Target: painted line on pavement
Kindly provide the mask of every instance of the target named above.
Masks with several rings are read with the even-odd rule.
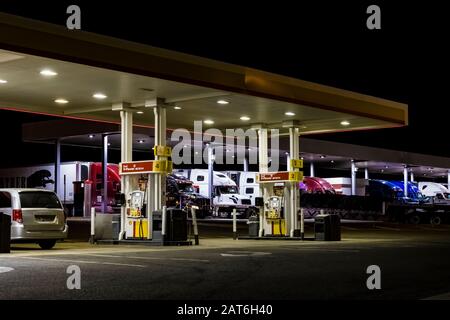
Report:
[[[79,260],[65,259],[55,259],[47,258],[27,257],[19,257],[23,259],[36,260],[45,261],[66,262],[84,264],[94,264],[105,265],[120,266],[129,267],[146,268],[146,266],[144,265],[131,264],[119,263],[108,262],[96,261]]]
[[[141,260],[164,260],[177,261],[198,262],[203,262],[207,263],[211,261],[209,260],[204,259],[184,258],[176,258],[166,257],[168,258],[162,257],[146,257],[134,256],[114,255],[94,254],[81,254],[79,255],[93,256],[98,257],[119,258],[123,258]]]
[[[2,273],[6,273],[12,271],[14,271],[14,268],[8,267],[0,267],[0,274]]]
[[[442,294],[429,297],[428,297],[422,300],[450,300],[450,292],[449,292],[447,293]]]

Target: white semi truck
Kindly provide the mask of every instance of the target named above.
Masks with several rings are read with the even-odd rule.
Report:
[[[239,188],[235,182],[226,175],[220,172],[214,171],[213,173],[212,194],[212,212],[213,216],[222,217],[231,217],[234,208],[241,219],[242,218],[246,218],[254,213],[256,209],[252,204],[252,200],[247,196],[240,193]],[[189,170],[174,170],[174,173],[184,176],[193,182],[194,188],[198,189],[198,193],[208,198],[211,198],[209,191],[209,171],[205,169],[191,169]]]

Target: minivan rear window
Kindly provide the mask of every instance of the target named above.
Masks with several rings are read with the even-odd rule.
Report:
[[[61,208],[61,204],[58,198],[54,193],[50,192],[34,191],[29,192],[22,192],[19,194],[20,198],[21,206],[22,209],[27,208]]]

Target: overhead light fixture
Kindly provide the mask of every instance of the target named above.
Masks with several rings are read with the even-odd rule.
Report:
[[[135,113],[140,114],[144,114],[144,112],[142,111],[138,111]]]
[[[43,76],[50,77],[58,75],[58,73],[50,69],[44,69],[40,71],[40,74]]]
[[[145,142],[145,140],[141,139],[137,140],[137,142],[141,144]]]
[[[95,136],[96,135],[90,134],[88,137],[91,139],[93,139]]]
[[[384,172],[384,169],[381,169],[381,172]]]
[[[174,109],[176,110],[180,110],[183,109],[179,106],[174,106]]]
[[[0,84],[5,84],[9,81],[3,79],[0,79]]]
[[[222,105],[226,105],[229,104],[229,101],[221,99],[222,100],[218,100],[217,103],[218,104]]]
[[[334,163],[334,160],[329,161],[332,163]]]
[[[304,157],[301,157],[301,160],[304,160]]]
[[[111,143],[106,144],[109,146],[111,146]]]
[[[65,99],[61,98],[57,98],[59,99],[55,99],[54,102],[60,104],[65,104],[69,103],[69,101]]]
[[[285,115],[288,116],[295,116],[295,113],[293,112],[285,112]]]
[[[196,151],[195,154],[196,155],[198,155],[200,153]]]
[[[204,120],[204,123],[208,125],[210,125],[214,124],[214,121],[212,120],[206,119],[208,120]]]
[[[320,158],[323,159],[326,157],[324,155],[320,155]]]
[[[285,152],[285,155],[289,155],[289,152]]]
[[[390,167],[387,165],[384,167],[387,169]]]
[[[250,119],[251,118],[247,116],[244,116],[240,117],[240,120],[245,121],[249,121]]]
[[[350,124],[350,122],[346,120],[342,121],[339,123],[343,126],[349,126]]]
[[[253,149],[249,148],[246,150],[250,151]]]
[[[94,96],[93,97],[96,99],[101,99],[99,100],[104,99],[108,97],[104,94],[102,93],[96,93],[92,95]]]
[[[188,145],[185,145],[182,147],[187,148],[188,148]]]

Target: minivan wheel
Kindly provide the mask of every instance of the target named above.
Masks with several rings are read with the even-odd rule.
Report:
[[[45,250],[49,250],[51,249],[55,246],[56,242],[56,240],[41,240],[43,241],[39,241],[38,243],[41,248]]]

